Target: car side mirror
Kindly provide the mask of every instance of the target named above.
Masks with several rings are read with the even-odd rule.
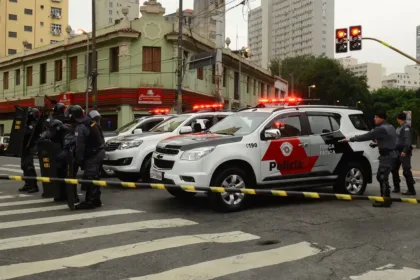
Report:
[[[185,126],[180,129],[180,134],[189,134],[193,132],[192,128],[189,126]]]
[[[141,129],[135,129],[133,132],[133,134],[139,134],[143,133],[143,130]]]
[[[270,140],[277,139],[281,137],[281,133],[279,129],[269,129],[264,131],[264,137],[266,140]]]

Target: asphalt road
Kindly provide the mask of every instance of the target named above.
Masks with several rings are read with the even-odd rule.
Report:
[[[136,190],[113,188],[103,190],[103,207],[94,211],[69,212],[66,205],[53,203],[50,199],[41,199],[40,193],[29,196],[17,196],[17,188],[21,187],[21,182],[3,181],[0,186],[0,279],[105,279],[176,280],[267,280],[344,279],[359,280],[384,279],[401,280],[420,279],[420,243],[417,225],[420,217],[419,205],[396,203],[389,209],[372,208],[369,201],[323,201],[282,198],[257,198],[251,208],[237,213],[223,214],[212,212],[205,197],[198,197],[186,202],[177,201],[164,191],[145,189]],[[18,159],[1,157],[0,162],[0,173],[20,175]],[[366,195],[379,195],[378,186],[374,184],[368,187]],[[414,161],[413,167],[420,171],[420,161]]]

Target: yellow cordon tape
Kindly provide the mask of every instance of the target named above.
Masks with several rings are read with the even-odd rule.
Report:
[[[150,188],[160,190],[179,190],[197,192],[230,193],[241,193],[249,195],[259,195],[285,197],[296,197],[314,199],[326,199],[350,201],[355,200],[368,200],[378,202],[383,202],[390,199],[376,196],[368,196],[352,195],[327,193],[309,192],[287,191],[279,190],[257,189],[241,189],[217,187],[198,187],[187,185],[173,185],[161,184],[145,183],[123,182],[111,181],[75,179],[64,178],[32,177],[16,176],[0,175],[0,180],[11,180],[16,181],[31,180],[35,180],[39,182],[45,183],[64,182],[71,185],[86,184],[93,184],[100,187],[113,186],[128,188]],[[394,202],[399,202],[413,204],[420,204],[420,199],[412,198],[389,198]]]

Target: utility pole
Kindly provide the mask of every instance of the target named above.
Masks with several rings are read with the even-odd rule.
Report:
[[[292,81],[291,90],[292,92],[291,93],[293,97],[294,93],[294,73],[291,73],[291,83]]]
[[[183,59],[182,43],[183,37],[183,0],[179,0],[179,20],[178,41],[178,64],[177,79],[178,77],[177,88],[176,98],[177,104],[177,113],[180,114],[182,113],[182,85]]]
[[[224,45],[225,21],[225,13],[224,8],[225,6],[224,1],[219,1],[215,3],[218,5],[217,10],[218,10],[216,18],[216,61],[215,70],[216,86],[216,95],[219,102],[223,104],[224,102],[222,90],[223,88],[223,83],[222,85],[223,79],[222,77],[223,73],[222,56],[222,52]]]
[[[97,70],[97,66],[96,45],[96,0],[92,0],[92,62],[91,60],[92,68],[92,104],[93,110],[97,110],[97,75],[98,75]],[[89,56],[87,59],[89,60]]]

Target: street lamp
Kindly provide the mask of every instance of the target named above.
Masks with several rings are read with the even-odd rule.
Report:
[[[308,87],[308,97],[310,100],[311,96],[311,88],[316,88],[316,85],[312,85]]]
[[[356,108],[360,107],[359,106],[360,103],[361,105],[361,101],[357,101]]]
[[[88,111],[88,101],[90,84],[89,83],[89,52],[90,50],[89,33],[82,29],[78,29],[77,32],[78,34],[82,34],[86,35],[87,39],[87,43],[86,62],[86,83],[87,83],[85,97],[86,101],[86,105],[85,111],[87,115]]]

